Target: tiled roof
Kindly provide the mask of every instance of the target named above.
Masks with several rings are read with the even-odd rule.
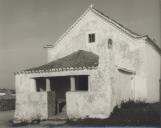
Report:
[[[95,54],[94,53],[82,50],[78,50],[80,51],[77,51],[71,54],[59,59],[53,61],[47,64],[41,66],[28,69],[21,72],[17,72],[17,74],[27,73],[31,73],[48,72],[52,72],[71,70],[78,70],[89,69],[93,69],[93,68],[95,69],[98,65],[98,59],[99,57]]]

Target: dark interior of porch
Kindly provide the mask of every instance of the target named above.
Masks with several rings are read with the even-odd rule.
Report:
[[[65,96],[67,91],[88,91],[88,75],[81,75],[77,76],[62,76],[50,77],[46,77],[48,78],[42,77],[36,78],[36,84],[37,92],[49,91],[49,88],[50,88],[50,91],[54,91],[56,95],[56,114],[58,114],[65,110],[66,104],[66,96]],[[47,80],[47,78],[50,82],[48,84]],[[49,87],[47,86],[51,86]]]

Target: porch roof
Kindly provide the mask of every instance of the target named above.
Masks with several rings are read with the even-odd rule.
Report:
[[[28,73],[32,73],[49,72],[57,72],[71,70],[76,70],[91,69],[96,68],[98,65],[98,59],[99,57],[95,54],[94,53],[82,50],[80,50],[75,52],[74,52],[71,54],[61,58],[48,63],[49,64],[46,64],[41,66],[28,69],[25,70],[20,72],[17,72],[17,74]]]

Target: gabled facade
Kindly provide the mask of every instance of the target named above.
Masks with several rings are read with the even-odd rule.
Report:
[[[129,30],[92,7],[89,7],[84,13],[60,38],[54,45],[47,46],[48,58],[48,64],[38,67],[29,69],[16,73],[15,77],[16,79],[16,107],[15,118],[22,120],[43,119],[47,119],[57,114],[66,109],[67,117],[70,118],[108,118],[114,107],[121,104],[121,102],[130,100],[137,101],[142,101],[150,103],[159,101],[159,91],[160,69],[161,62],[160,58],[161,52],[159,47],[146,35],[139,35]]]

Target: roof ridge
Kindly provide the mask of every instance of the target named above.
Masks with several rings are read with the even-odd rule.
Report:
[[[92,7],[91,10],[96,14],[102,17],[103,18],[104,18],[114,25],[118,28],[122,30],[126,33],[131,35],[132,37],[137,38],[145,37],[147,35],[141,35],[135,32],[134,32],[128,28],[121,24],[115,20],[106,15],[98,10],[94,7]]]
[[[79,21],[81,21],[81,20],[87,13],[87,12],[91,10],[93,12],[97,15],[104,19],[118,28],[127,34],[134,38],[142,38],[147,36],[145,35],[140,35],[134,32],[126,27],[119,23],[115,20],[114,20],[101,12],[96,9],[92,3],[77,20],[76,18],[76,21],[69,27],[67,29],[64,33],[65,34],[63,34],[59,37],[57,41],[49,45],[47,45],[43,48],[51,48],[55,46],[66,36]]]
[[[141,35],[134,32],[128,28],[124,26],[115,20],[109,17],[103,13],[97,10],[93,4],[91,4],[78,19],[67,29],[61,37],[59,37],[57,41],[50,45],[48,46],[47,44],[45,48],[51,48],[55,46],[70,32],[75,25],[77,25],[77,24],[88,12],[89,11],[91,10],[93,12],[98,16],[99,16],[103,19],[107,21],[117,28],[125,33],[131,37],[135,39],[139,39],[150,40],[148,39],[153,40],[147,35]],[[157,44],[152,41],[148,41],[151,42],[157,49],[157,50],[161,51],[160,49],[161,49]]]

